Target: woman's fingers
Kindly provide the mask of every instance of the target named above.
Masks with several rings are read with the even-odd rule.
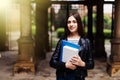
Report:
[[[69,62],[66,62],[66,68],[72,69],[72,70],[76,69],[76,65],[73,65],[71,61],[67,61]]]
[[[83,62],[79,56],[76,56],[72,57],[70,61],[71,61],[73,65],[80,66],[85,66],[85,62]]]

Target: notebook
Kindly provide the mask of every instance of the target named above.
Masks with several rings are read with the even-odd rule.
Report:
[[[66,62],[72,58],[73,56],[78,55],[79,49],[80,51],[80,46],[76,44],[69,42],[65,40],[62,40],[62,45],[60,57],[60,61],[65,62]]]

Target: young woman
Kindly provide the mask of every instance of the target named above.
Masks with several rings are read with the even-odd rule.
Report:
[[[84,28],[83,28],[81,19],[78,13],[74,13],[76,14],[71,14],[68,18],[67,23],[67,27],[65,29],[65,35],[61,38],[60,39],[57,44],[56,48],[51,58],[50,62],[50,66],[56,69],[56,80],[85,80],[85,78],[87,75],[87,69],[93,69],[94,67],[94,62],[93,57],[91,51],[90,45],[90,41],[86,38],[85,37]],[[73,56],[70,60],[66,62],[62,62],[60,59],[61,49],[62,43],[61,45],[62,40],[64,40],[72,42],[72,43],[80,45],[80,50],[78,54],[80,55],[77,56]]]

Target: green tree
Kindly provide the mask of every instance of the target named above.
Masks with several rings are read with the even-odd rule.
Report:
[[[111,19],[108,15],[104,15],[104,28],[107,29],[111,29]]]

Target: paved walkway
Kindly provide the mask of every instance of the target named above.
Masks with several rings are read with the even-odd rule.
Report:
[[[4,52],[0,52],[1,53],[0,62],[0,80],[55,80],[55,69],[51,68],[48,63],[51,55],[53,53],[49,52],[51,53],[47,53],[47,58],[44,60],[40,61],[38,67],[37,65],[37,70],[35,75],[33,76],[27,76],[23,75],[17,76],[13,76],[13,66],[17,59],[18,54],[17,51],[8,51]],[[93,70],[89,70],[88,73],[89,74],[87,78],[85,79],[88,80],[102,80],[100,79],[105,80],[120,80],[120,77],[111,77],[107,74],[106,69],[106,62],[98,60],[95,60],[95,68]],[[110,47],[107,47],[107,51],[110,51]]]

